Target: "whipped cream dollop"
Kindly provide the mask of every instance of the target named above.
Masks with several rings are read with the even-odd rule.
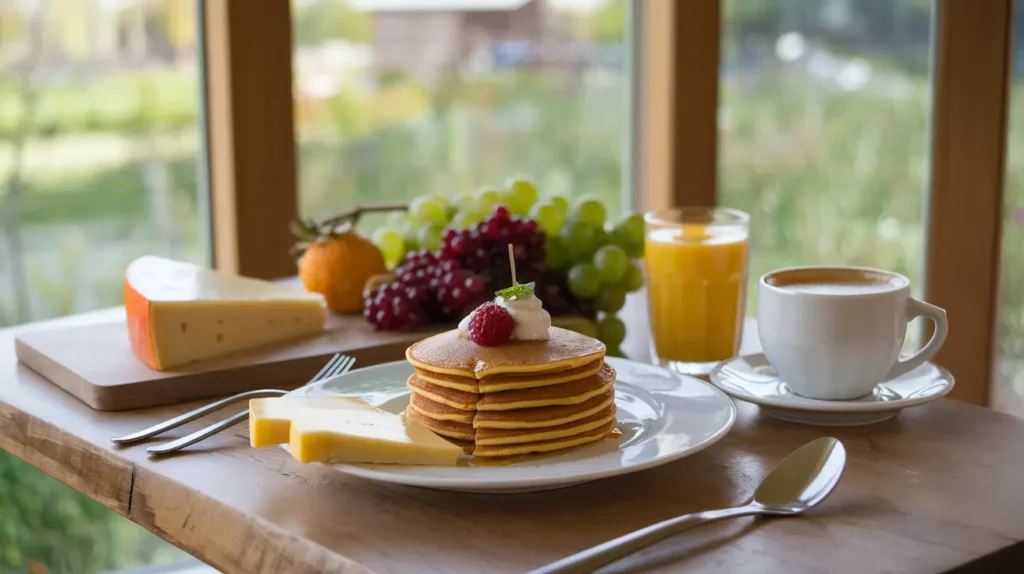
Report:
[[[505,308],[515,320],[515,329],[512,337],[517,340],[548,340],[550,336],[551,318],[549,313],[543,308],[541,300],[534,295],[530,295],[526,297],[516,297],[508,299],[498,296],[493,303]],[[460,321],[458,329],[463,335],[468,336],[469,324],[472,312]]]
[[[550,336],[551,318],[549,313],[543,308],[541,300],[533,295],[526,297],[518,297],[507,300],[501,297],[496,298],[495,303],[507,309],[516,322],[516,327],[513,335],[516,340],[548,340]]]

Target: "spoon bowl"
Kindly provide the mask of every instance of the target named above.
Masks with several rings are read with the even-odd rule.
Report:
[[[776,516],[795,516],[820,503],[832,492],[842,476],[846,461],[845,448],[839,440],[829,437],[823,437],[804,444],[776,465],[765,477],[747,503],[737,507],[687,514],[649,526],[583,551],[536,570],[531,574],[578,573],[589,572],[684,530],[720,519],[753,515]]]
[[[798,514],[818,504],[831,493],[841,478],[846,462],[846,452],[841,442],[832,437],[823,437],[805,444],[785,458],[772,469],[755,491],[751,503],[760,506],[764,513],[781,516]]]

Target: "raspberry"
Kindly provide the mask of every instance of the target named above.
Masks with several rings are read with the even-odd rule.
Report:
[[[489,303],[481,306],[472,313],[468,328],[470,339],[475,343],[482,346],[495,346],[510,341],[515,328],[515,323],[514,319],[507,309],[496,304]]]

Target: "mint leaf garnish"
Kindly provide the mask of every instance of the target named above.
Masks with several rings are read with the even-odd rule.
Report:
[[[503,298],[507,300],[525,298],[533,295],[535,290],[535,283],[532,282],[527,284],[519,284],[503,289],[496,291],[495,295]]]

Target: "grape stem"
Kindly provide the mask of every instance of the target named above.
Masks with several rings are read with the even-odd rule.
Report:
[[[515,265],[514,256],[514,248],[512,243],[508,243],[508,250],[510,263],[512,284],[513,286],[517,285]]]
[[[312,244],[319,240],[331,237],[348,231],[356,227],[361,216],[367,213],[402,211],[408,211],[407,203],[375,203],[361,204],[349,210],[341,212],[319,221],[311,218],[306,220],[296,219],[291,222],[290,229],[299,242],[294,245],[291,250],[293,256],[298,257]]]
[[[391,202],[393,203],[377,203],[361,204],[352,209],[334,215],[321,221],[317,224],[318,228],[322,230],[334,231],[338,227],[347,223],[354,227],[357,225],[360,218],[363,214],[370,213],[401,211],[407,211],[409,206],[404,203]]]

